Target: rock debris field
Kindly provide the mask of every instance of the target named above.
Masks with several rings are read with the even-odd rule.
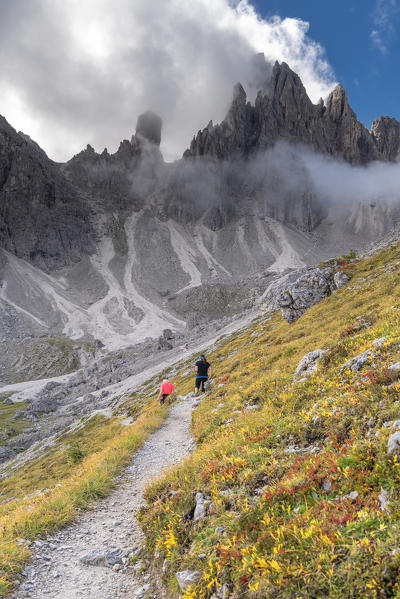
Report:
[[[143,493],[147,484],[170,466],[178,462],[194,448],[194,442],[190,434],[191,411],[198,400],[189,395],[171,408],[169,416],[161,428],[152,435],[135,455],[130,465],[118,482],[118,487],[109,497],[81,516],[74,524],[43,541],[34,541],[35,553],[33,561],[25,568],[23,581],[14,595],[14,599],[79,599],[118,599],[140,599],[148,593],[151,581],[148,574],[137,574],[143,565],[140,560],[132,564],[128,558],[140,554],[143,535],[135,516],[143,502]]]

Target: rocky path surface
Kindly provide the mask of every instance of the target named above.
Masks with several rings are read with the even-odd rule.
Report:
[[[143,535],[135,516],[143,502],[143,492],[146,485],[168,467],[178,462],[189,452],[193,445],[190,433],[191,413],[195,399],[188,397],[172,407],[168,418],[160,429],[151,436],[136,454],[120,481],[117,489],[105,500],[101,502],[91,511],[85,512],[73,525],[42,541],[35,541],[35,558],[24,572],[24,581],[14,595],[14,599],[99,599],[140,599],[146,594],[150,580],[146,579],[146,575],[139,577],[140,561],[133,565],[127,565],[129,556],[140,552]]]

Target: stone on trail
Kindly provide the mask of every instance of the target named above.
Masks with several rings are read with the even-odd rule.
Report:
[[[150,589],[150,584],[145,584],[136,591],[134,595],[134,599],[143,599],[146,594]]]
[[[200,576],[200,572],[191,570],[186,570],[175,573],[176,578],[180,589],[184,591],[188,589]]]
[[[85,554],[80,557],[80,562],[86,565],[97,566],[109,567],[111,568],[117,564],[123,564],[123,558],[128,557],[132,549],[126,549],[116,548],[114,549],[108,549],[104,550],[96,549],[89,552]]]

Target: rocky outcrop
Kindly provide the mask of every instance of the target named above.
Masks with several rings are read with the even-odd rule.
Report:
[[[313,267],[292,272],[271,283],[264,293],[261,302],[264,309],[274,310],[280,308],[283,316],[289,323],[295,322],[307,309],[326,298],[349,281],[349,277],[340,271],[336,272],[333,267]]]
[[[223,160],[238,154],[246,155],[271,147],[279,138],[312,145],[316,150],[332,155],[340,156],[352,164],[365,164],[372,160],[394,160],[399,149],[398,132],[400,125],[394,118],[388,125],[384,117],[377,122],[371,133],[358,121],[355,113],[349,105],[347,94],[341,85],[337,86],[328,97],[326,107],[322,99],[316,105],[312,104],[300,79],[286,63],[275,63],[266,93],[259,92],[254,105],[247,102],[245,91],[239,83],[235,86],[232,104],[226,117],[221,124],[215,125],[211,122],[193,138],[190,147],[185,153],[185,157],[209,156],[214,159]]]

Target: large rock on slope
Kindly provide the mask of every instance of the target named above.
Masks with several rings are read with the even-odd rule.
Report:
[[[323,300],[348,282],[349,278],[345,273],[337,274],[332,267],[313,267],[289,273],[271,284],[264,294],[262,302],[263,307],[267,309],[275,309],[280,308],[283,316],[289,323],[295,322],[307,309]]]
[[[393,160],[397,154],[400,147],[400,141],[397,136],[397,128],[400,124],[393,118],[389,126],[386,122],[375,125],[375,132],[370,133],[357,119],[356,115],[349,105],[347,95],[342,86],[338,85],[329,96],[325,107],[322,98],[317,105],[312,104],[298,75],[292,71],[286,63],[275,63],[266,94],[259,92],[253,107],[246,99],[246,94],[240,83],[235,87],[232,105],[226,117],[221,123],[214,126],[212,122],[195,136],[184,156],[189,157],[208,156],[218,160],[227,159],[237,154],[246,155],[271,147],[280,138],[312,145],[317,150],[328,154],[341,156],[351,164],[365,164],[372,160]],[[385,126],[390,132],[390,142],[383,141],[384,133],[380,136]]]

